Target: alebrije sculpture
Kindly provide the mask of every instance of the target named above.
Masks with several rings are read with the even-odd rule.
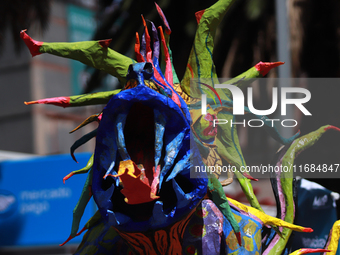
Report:
[[[165,35],[161,26],[157,29],[151,21],[153,45],[143,16],[144,31],[141,42],[137,32],[135,47],[136,60],[120,54],[109,48],[110,40],[92,41],[72,43],[50,43],[34,41],[22,30],[21,35],[33,56],[46,53],[77,60],[92,67],[105,71],[118,78],[124,88],[120,90],[66,97],[50,98],[29,102],[25,104],[52,104],[65,107],[106,104],[102,112],[88,118],[72,132],[93,121],[99,122],[98,128],[75,142],[71,149],[72,158],[75,149],[96,136],[96,148],[86,167],[65,176],[64,181],[76,174],[89,173],[79,201],[74,210],[71,234],[67,241],[86,230],[88,230],[75,254],[284,254],[292,230],[309,232],[313,229],[294,225],[293,173],[286,173],[285,179],[280,178],[280,173],[273,182],[278,200],[279,219],[265,214],[255,196],[250,181],[255,180],[247,173],[235,171],[237,178],[251,206],[247,206],[226,197],[222,187],[232,182],[232,174],[227,180],[219,181],[219,173],[201,172],[191,177],[191,168],[196,165],[215,166],[229,164],[239,170],[245,163],[239,143],[236,128],[225,125],[216,127],[211,124],[214,119],[235,119],[231,113],[232,103],[230,94],[214,87],[218,81],[212,57],[216,28],[233,1],[221,0],[207,9],[196,13],[198,28],[183,79],[179,81],[172,62],[172,55],[169,44],[171,30],[163,12],[156,3],[156,8],[163,22]],[[327,129],[338,129],[331,126],[323,127],[302,138],[310,141],[302,147],[296,138],[299,133],[288,139],[283,138],[274,127],[264,126],[274,139],[286,145],[277,164],[290,164],[298,152],[313,144]],[[252,78],[265,76],[270,69],[284,63],[259,63],[227,83],[240,87],[248,86]],[[92,194],[99,209],[78,234],[79,221]],[[200,96],[203,90],[209,94],[207,114],[201,115]],[[301,249],[291,254],[302,254],[314,252],[329,252],[325,249]],[[336,250],[335,243],[339,236],[333,232],[330,244],[334,255]],[[263,236],[263,229],[268,229],[270,234]],[[254,116],[262,119],[266,116]]]

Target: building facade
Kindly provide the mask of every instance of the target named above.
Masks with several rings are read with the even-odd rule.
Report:
[[[84,69],[84,65],[75,61],[45,54],[32,58],[28,50],[23,44],[20,52],[16,52],[9,30],[4,40],[2,53],[0,57],[0,98],[1,102],[0,113],[0,150],[4,150],[45,155],[64,153],[68,153],[73,143],[81,137],[97,127],[95,123],[89,125],[72,134],[68,133],[77,126],[90,115],[98,113],[102,110],[103,106],[77,107],[65,109],[50,105],[25,105],[24,101],[30,101],[44,98],[82,94],[82,89],[89,75]],[[39,30],[38,26],[31,26],[26,33],[36,40],[47,42],[66,42],[90,40],[96,25],[94,17],[95,5],[95,0],[75,0],[71,1],[53,0],[51,4],[51,13],[49,25],[46,31]],[[76,151],[93,151],[95,141],[90,141]]]

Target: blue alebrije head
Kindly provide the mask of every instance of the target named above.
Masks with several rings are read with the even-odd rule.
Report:
[[[182,110],[167,96],[161,94],[145,85],[144,79],[152,77],[152,65],[148,63],[138,63],[130,66],[127,77],[138,81],[138,85],[133,88],[124,90],[112,98],[104,109],[102,119],[98,128],[93,169],[92,192],[102,216],[107,223],[122,231],[133,232],[138,232],[161,228],[175,223],[190,213],[197,205],[205,195],[207,190],[207,178],[190,178],[190,167],[201,162],[199,157],[191,158],[190,137],[190,126]],[[113,177],[117,172],[120,161],[132,160],[137,165],[143,165],[145,169],[145,175],[152,179],[152,166],[160,165],[159,183],[156,195],[160,197],[150,202],[130,204],[125,202],[124,196],[121,192],[125,183],[120,182],[119,177]],[[139,195],[137,189],[135,196]],[[109,175],[105,180],[104,175]]]

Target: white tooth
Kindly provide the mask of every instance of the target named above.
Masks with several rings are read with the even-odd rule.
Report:
[[[115,161],[112,161],[112,164],[111,162],[110,166],[106,172],[104,176],[105,178],[103,179],[106,179],[108,175],[115,175],[118,173],[114,170],[113,170],[115,163]],[[119,178],[115,177],[114,180],[115,178],[116,183],[115,183],[117,187],[119,184]]]
[[[107,210],[108,215],[109,223],[114,225],[115,226],[122,224],[118,221],[118,220],[114,212],[110,210]]]
[[[160,190],[163,180],[164,176],[165,176],[172,166],[177,155],[182,146],[182,142],[185,134],[185,130],[180,133],[166,146],[166,150],[165,155],[166,153],[164,160],[165,164],[162,169],[161,171],[159,184],[159,188]]]
[[[131,219],[131,218],[119,212],[113,212],[109,213],[109,223],[111,223],[111,225],[115,223],[117,224],[112,226],[121,225],[122,225],[132,220]],[[112,224],[111,222],[112,220]]]
[[[116,138],[118,151],[123,161],[131,159],[128,153],[126,148],[124,134],[123,132],[126,120],[127,114],[119,114],[117,117],[117,119],[115,125]]]
[[[163,143],[163,139],[165,128],[166,121],[162,114],[158,111],[159,110],[154,109],[155,130],[155,158],[154,156],[155,164],[155,170],[157,165],[158,166],[160,159],[162,151]]]
[[[173,169],[167,178],[166,181],[167,182],[172,179],[176,177],[178,173],[188,171],[190,170],[190,149],[185,156],[179,161],[178,161]]]
[[[106,148],[102,153],[100,157],[100,163],[106,170],[106,172],[104,176],[109,175],[113,175],[117,173],[113,170],[115,164],[117,152],[117,147],[116,138],[108,137],[104,139],[102,139],[102,143],[105,148],[106,146]],[[117,185],[119,185],[119,181],[117,177],[118,183]]]

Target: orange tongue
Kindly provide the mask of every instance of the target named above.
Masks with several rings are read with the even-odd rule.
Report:
[[[139,204],[149,202],[159,198],[160,197],[155,195],[155,189],[151,190],[149,182],[141,179],[142,172],[135,163],[131,160],[127,160],[125,161],[121,161],[119,165],[118,174],[113,177],[119,177],[123,184],[123,188],[121,192],[125,197],[125,202],[129,204]]]

